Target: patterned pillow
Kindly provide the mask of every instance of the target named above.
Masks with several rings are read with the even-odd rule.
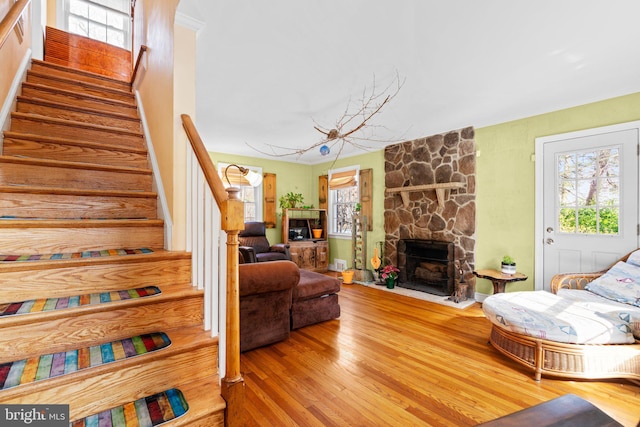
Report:
[[[626,262],[633,265],[638,266],[640,266],[640,250],[637,250],[630,254]]]
[[[619,261],[607,272],[587,285],[586,289],[596,294],[614,301],[634,305],[640,307],[640,267],[626,262]]]

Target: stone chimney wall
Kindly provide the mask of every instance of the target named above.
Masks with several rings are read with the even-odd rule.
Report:
[[[385,150],[385,190],[390,188],[415,186],[427,184],[456,182],[463,183],[464,187],[448,190],[442,208],[438,203],[435,190],[409,192],[407,207],[404,203],[400,193],[390,193],[386,191],[384,200],[385,246],[384,257],[387,264],[398,265],[397,247],[399,239],[423,239],[455,243],[455,258],[464,272],[464,280],[469,285],[466,291],[466,297],[473,298],[475,294],[475,278],[472,273],[475,265],[476,201],[476,152],[473,127],[387,146]]]

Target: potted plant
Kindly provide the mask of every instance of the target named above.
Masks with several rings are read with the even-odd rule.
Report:
[[[504,274],[512,275],[516,273],[516,263],[513,257],[509,256],[510,255],[505,255],[502,260],[501,265],[501,272]]]
[[[396,267],[392,265],[386,265],[382,270],[381,276],[385,280],[387,288],[392,289],[395,287],[395,283],[397,279],[400,270]]]
[[[303,203],[304,199],[302,193],[297,193],[289,192],[279,197],[279,204],[280,208],[284,209],[291,208],[295,208],[298,203]]]
[[[318,239],[322,237],[322,233],[323,231],[320,218],[313,218],[315,219],[311,219],[311,228],[312,234],[314,238]]]

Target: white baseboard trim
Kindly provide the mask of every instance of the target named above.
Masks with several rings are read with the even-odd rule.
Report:
[[[491,295],[485,294],[484,294],[476,292],[475,295],[475,301],[482,303],[486,298],[490,296]]]

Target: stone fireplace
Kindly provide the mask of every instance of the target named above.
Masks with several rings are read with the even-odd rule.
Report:
[[[463,287],[464,297],[473,298],[475,294],[475,278],[472,273],[475,262],[475,213],[476,207],[475,152],[474,129],[470,127],[455,131],[388,146],[385,150],[385,239],[384,262],[398,266],[401,270],[398,285],[441,295],[459,294],[459,284],[462,280],[467,286]]]

